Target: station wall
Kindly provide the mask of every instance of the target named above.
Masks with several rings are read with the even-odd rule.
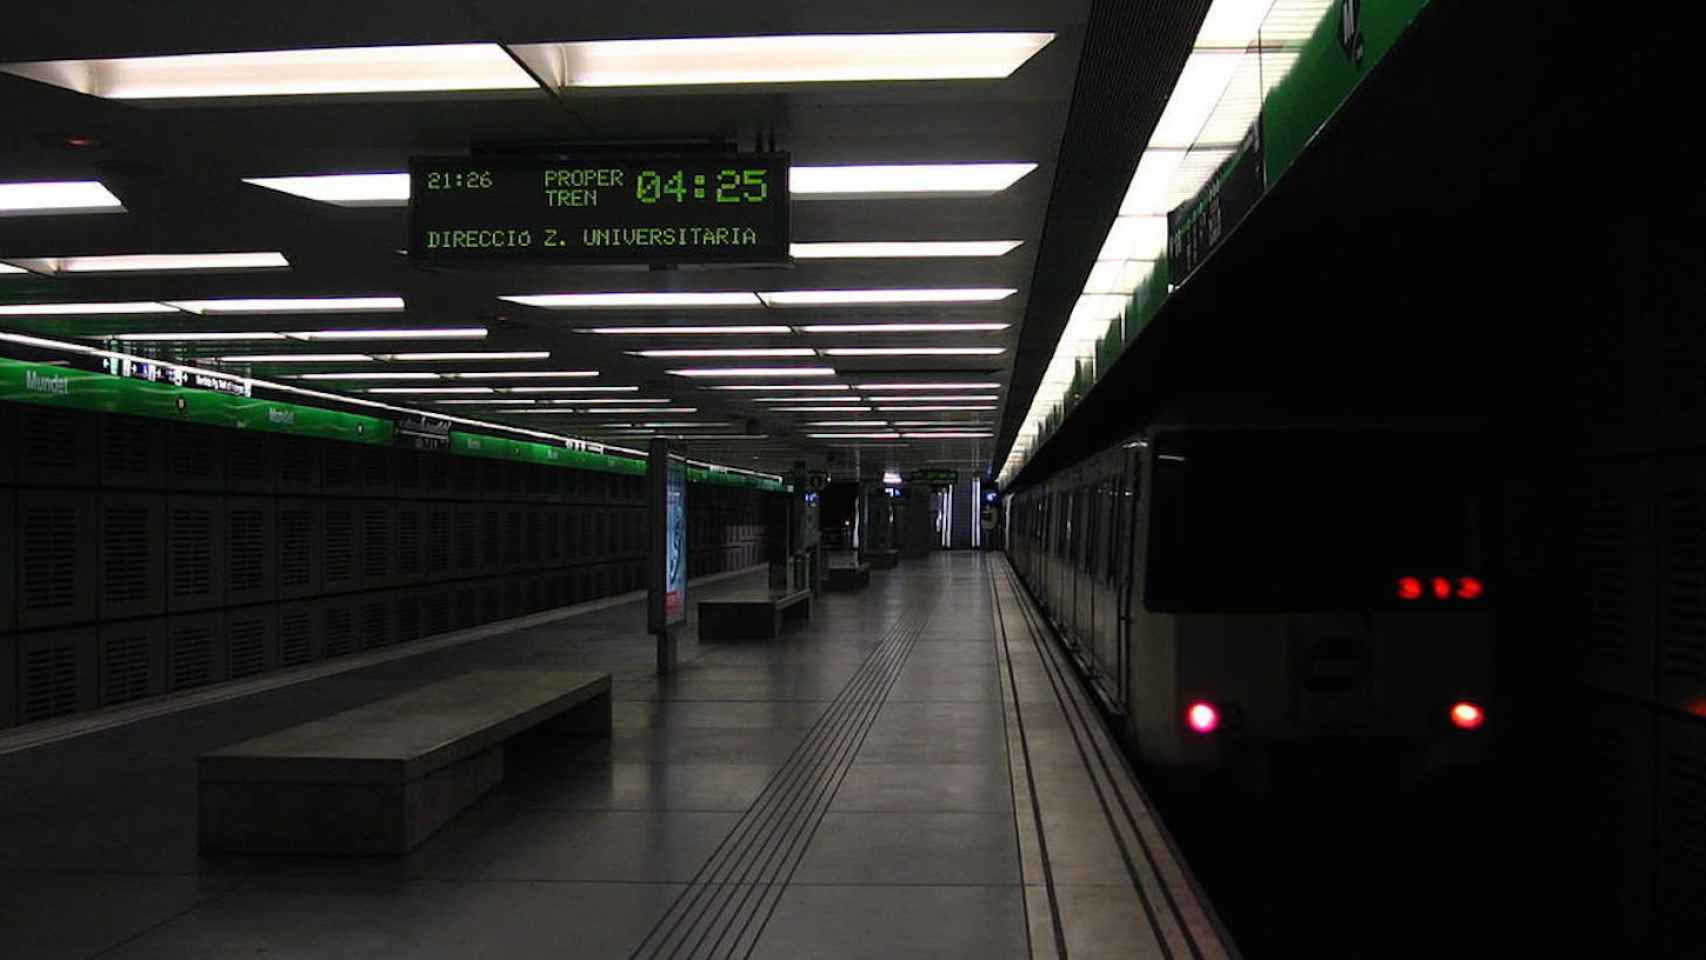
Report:
[[[643,476],[236,430],[111,414],[0,403],[0,727],[32,722],[258,674],[643,588],[642,562],[647,548]],[[689,488],[689,576],[698,577],[765,561],[763,491],[692,483]]]

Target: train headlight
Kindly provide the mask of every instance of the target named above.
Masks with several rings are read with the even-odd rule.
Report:
[[[1186,711],[1186,723],[1193,732],[1206,735],[1215,732],[1221,725],[1221,713],[1217,706],[1206,701],[1197,701],[1190,704]]]
[[[1465,730],[1474,730],[1483,726],[1486,718],[1484,710],[1477,704],[1467,701],[1460,701],[1452,706],[1449,714],[1451,722],[1455,727]]]

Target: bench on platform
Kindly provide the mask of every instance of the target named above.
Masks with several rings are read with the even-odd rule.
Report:
[[[794,592],[778,591],[699,602],[699,638],[702,642],[739,639],[768,639],[780,636],[783,619],[810,619],[812,591],[807,588]]]
[[[877,569],[891,569],[897,566],[900,555],[899,550],[878,550],[860,553],[860,559]]]
[[[869,585],[871,564],[864,562],[851,565],[832,566],[826,567],[826,585],[828,589],[835,590],[858,589]]]
[[[200,843],[203,849],[247,853],[334,854],[401,854],[414,848],[504,778],[504,741],[530,728],[567,736],[608,735],[611,728],[611,675],[562,671],[477,671],[458,675],[369,704],[205,753],[199,760]]]

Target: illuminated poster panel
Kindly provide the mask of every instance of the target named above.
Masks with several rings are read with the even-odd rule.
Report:
[[[652,528],[648,576],[648,629],[654,633],[663,633],[687,620],[686,465],[681,459],[670,455],[668,441],[655,439],[651,442],[648,475],[648,518]]]

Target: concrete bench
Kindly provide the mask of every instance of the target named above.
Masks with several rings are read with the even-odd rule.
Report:
[[[781,591],[710,601],[699,601],[699,640],[704,641],[743,639],[769,639],[781,635],[783,619],[810,619],[812,590],[804,589],[791,593]]]
[[[831,566],[826,569],[826,585],[828,589],[835,590],[858,589],[869,585],[871,564],[862,562],[853,565]]]
[[[561,671],[476,671],[451,677],[389,698],[232,745],[202,755],[199,764],[200,841],[203,849],[232,852],[310,854],[401,854],[413,849],[504,778],[504,741],[523,731],[539,727],[554,735],[608,735],[611,728],[611,675]]]
[[[897,566],[900,555],[898,550],[879,550],[860,554],[861,559],[877,569],[891,569]]]

